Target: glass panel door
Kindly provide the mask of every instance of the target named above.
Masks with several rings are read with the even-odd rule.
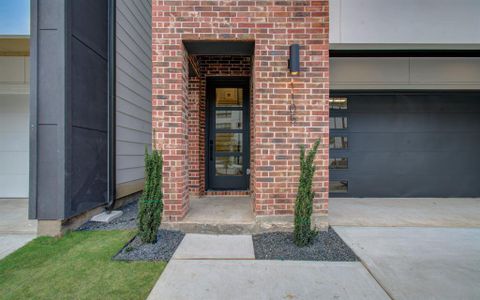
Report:
[[[209,128],[208,133],[209,153],[207,165],[207,188],[214,190],[241,190],[248,189],[249,175],[248,165],[249,161],[249,121],[248,106],[249,98],[248,81],[228,80],[212,80],[207,83],[208,87],[209,105],[208,119]]]

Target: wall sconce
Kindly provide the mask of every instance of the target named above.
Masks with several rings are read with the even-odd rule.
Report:
[[[290,74],[293,75],[298,75],[300,71],[300,45],[298,44],[293,44],[291,45],[290,46],[290,56],[288,66],[289,66]]]

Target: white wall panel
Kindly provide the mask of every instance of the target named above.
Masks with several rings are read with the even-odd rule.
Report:
[[[29,102],[28,95],[18,95],[0,94],[0,198],[24,198],[28,197],[28,190],[29,178],[28,180],[29,168],[28,164],[29,158]]]
[[[152,92],[151,81],[152,64],[151,59],[151,0],[117,0],[117,97],[116,108],[117,112],[116,121],[116,150],[117,154],[116,161],[116,171],[117,186],[144,179],[144,153],[145,145],[151,148],[152,121],[151,116],[151,96]]]
[[[454,1],[448,0],[330,0],[330,42],[334,48],[337,44],[403,44],[407,47],[416,48],[415,44],[422,45],[426,48],[438,47],[449,44],[470,45],[480,45],[480,0],[458,0]]]

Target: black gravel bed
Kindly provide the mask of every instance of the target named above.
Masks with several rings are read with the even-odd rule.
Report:
[[[331,227],[326,231],[320,231],[314,240],[312,244],[304,247],[297,247],[293,241],[293,233],[289,232],[277,232],[265,233],[253,235],[253,241],[255,258],[261,260],[289,260],[324,261],[358,261],[357,257],[354,253],[343,241]]]
[[[169,261],[186,234],[179,231],[167,230],[160,229],[157,234],[157,242],[153,244],[143,244],[139,237],[137,236],[126,245],[118,254],[112,258],[116,260],[135,261],[155,261],[160,260],[165,261]]]
[[[115,210],[123,210],[123,215],[109,223],[96,222],[90,221],[87,222],[76,230],[82,231],[97,230],[118,230],[135,229],[137,225],[136,220],[138,210],[138,206],[137,201],[135,201]]]

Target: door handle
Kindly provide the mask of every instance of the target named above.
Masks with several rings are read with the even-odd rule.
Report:
[[[213,140],[210,140],[209,143],[209,158],[211,162],[213,159]]]

